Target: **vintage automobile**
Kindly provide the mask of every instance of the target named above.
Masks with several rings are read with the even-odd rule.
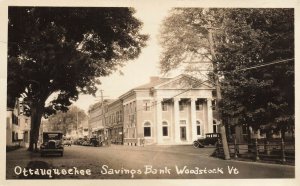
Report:
[[[44,156],[48,154],[58,154],[61,156],[63,156],[64,149],[63,140],[63,133],[61,132],[43,132],[43,142],[40,146],[41,157],[42,156]]]
[[[88,139],[84,139],[82,143],[80,144],[83,146],[90,146],[90,141]]]
[[[95,147],[100,146],[102,146],[102,142],[100,142],[98,138],[94,137],[90,138],[90,145]]]
[[[204,139],[198,139],[193,142],[193,146],[196,148],[202,148],[206,146],[211,145],[217,146],[218,144],[219,142],[220,144],[221,138],[221,134],[219,133],[206,133]]]

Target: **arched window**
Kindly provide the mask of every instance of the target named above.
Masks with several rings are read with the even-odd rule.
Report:
[[[200,121],[197,120],[196,123],[197,131],[197,135],[201,135],[201,125]]]
[[[162,124],[162,135],[165,136],[169,136],[168,129],[168,123],[165,121],[163,121]]]
[[[151,137],[151,123],[149,122],[145,122],[144,125],[144,137]]]

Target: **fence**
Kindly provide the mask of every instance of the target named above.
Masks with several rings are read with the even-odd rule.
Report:
[[[295,142],[293,141],[286,141],[286,143],[283,139],[271,140],[259,139],[255,139],[248,143],[236,143],[235,139],[233,143],[228,143],[229,150],[231,158],[242,158],[251,159],[257,161],[261,160],[274,161],[278,161],[282,163],[294,163],[295,161]],[[222,158],[224,158],[224,154],[223,147],[220,143],[216,149],[216,156]]]

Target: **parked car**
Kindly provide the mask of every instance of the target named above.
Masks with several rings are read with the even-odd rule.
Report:
[[[72,142],[71,138],[64,138],[63,145],[66,146],[71,146]]]
[[[83,141],[84,141],[83,138],[79,138],[74,141],[74,145],[82,145]]]
[[[91,137],[93,138],[90,138],[90,145],[92,146],[96,146],[94,147],[98,146],[102,146],[102,144],[99,140],[99,139],[95,137]]]
[[[41,157],[42,156],[49,154],[58,154],[61,156],[63,156],[64,149],[63,142],[63,133],[61,132],[43,132],[43,141],[41,145],[40,146]]]
[[[193,146],[196,148],[202,148],[209,145],[214,145],[216,146],[219,142],[220,144],[221,138],[221,134],[219,133],[207,133],[206,135],[205,133],[205,138],[203,139],[198,139],[193,142]]]
[[[83,146],[90,146],[90,141],[89,140],[85,140],[80,144]]]

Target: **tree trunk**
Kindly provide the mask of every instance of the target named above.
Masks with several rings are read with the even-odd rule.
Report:
[[[31,122],[30,139],[29,146],[28,150],[31,151],[37,151],[37,145],[39,136],[39,132],[41,120],[43,113],[44,104],[39,104],[40,103],[36,104],[32,104],[31,109]]]
[[[286,129],[282,127],[281,131],[280,129],[281,135],[281,137],[284,141],[285,139],[285,137]]]
[[[226,132],[225,126],[222,121],[222,114],[220,110],[221,92],[220,84],[219,83],[219,79],[218,75],[215,74],[214,76],[216,89],[216,95],[217,93],[216,102],[216,114],[217,119],[220,123],[220,129],[221,137],[224,153],[224,158],[225,160],[229,160],[230,159],[230,155],[227,141]],[[212,55],[212,59],[213,69],[215,71],[217,71],[216,61],[217,61],[214,45],[214,43],[212,29],[208,29],[208,39],[209,43],[210,51]],[[209,27],[211,27],[211,23],[209,21]]]

